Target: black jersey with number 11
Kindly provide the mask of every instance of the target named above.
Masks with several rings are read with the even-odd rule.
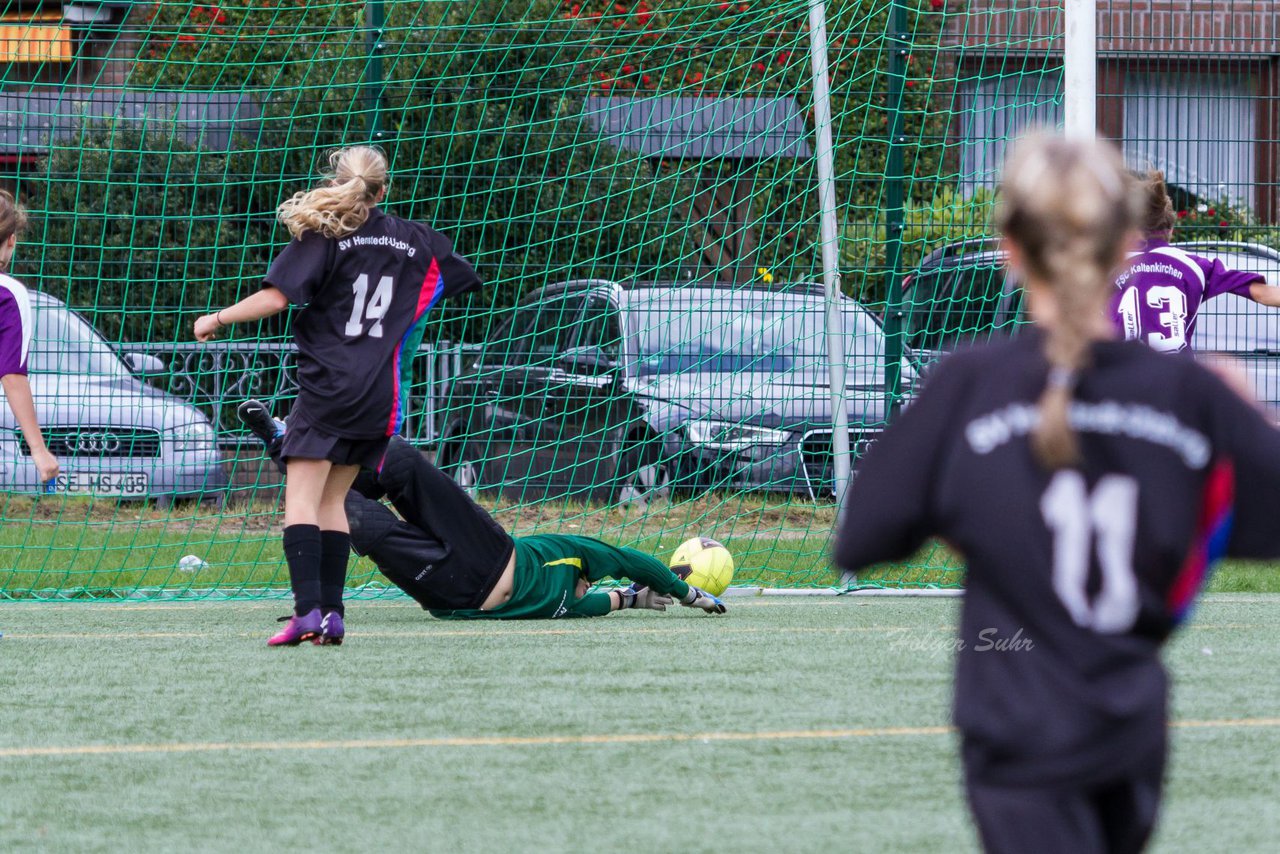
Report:
[[[920,396],[874,446],[859,467],[847,500],[835,549],[835,562],[850,571],[910,555],[931,536],[948,543],[968,564],[957,653],[955,715],[970,772],[1000,784],[1083,782],[1118,774],[1163,748],[1167,682],[1158,648],[1189,610],[1215,557],[1259,558],[1280,555],[1280,435],[1256,409],[1192,359],[1158,354],[1138,342],[1096,343],[1069,414],[1082,446],[1082,465],[1049,473],[1035,461],[1029,439],[1048,372],[1041,335],[1031,332],[1012,342],[956,354],[939,366]]]
[[[472,265],[454,252],[450,239],[424,225],[391,216],[375,208],[360,229],[337,240],[311,232],[291,241],[271,265],[264,282],[280,290],[292,303],[303,306],[294,318],[293,332],[298,348],[298,408],[309,421],[338,437],[366,439],[395,435],[404,421],[412,357],[421,344],[428,312],[441,299],[478,288],[481,283]]]

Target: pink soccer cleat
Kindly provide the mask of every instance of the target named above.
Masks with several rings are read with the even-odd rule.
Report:
[[[286,626],[278,633],[267,640],[268,646],[296,646],[305,641],[315,639],[322,633],[322,619],[320,609],[315,608],[303,616],[294,616],[278,618],[282,621],[287,621]]]

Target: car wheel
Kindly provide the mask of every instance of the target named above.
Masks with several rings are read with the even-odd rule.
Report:
[[[673,488],[670,465],[662,458],[661,444],[656,439],[650,438],[646,440],[633,441],[627,445],[619,456],[618,467],[614,490],[614,499],[616,503],[636,501],[647,502],[654,499],[671,497]]]
[[[478,495],[482,485],[483,461],[471,442],[458,442],[453,450],[448,456],[448,461],[444,467],[447,474],[465,491],[474,498]]]

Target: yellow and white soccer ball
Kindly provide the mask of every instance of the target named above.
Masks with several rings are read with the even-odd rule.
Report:
[[[731,554],[721,543],[706,537],[696,537],[681,544],[672,556],[669,564],[674,573],[691,585],[695,586],[714,596],[719,596],[728,588],[733,578],[734,564]]]

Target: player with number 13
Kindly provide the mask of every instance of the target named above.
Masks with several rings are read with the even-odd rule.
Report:
[[[386,197],[389,176],[386,157],[377,148],[354,146],[330,155],[330,170],[321,186],[283,201],[276,214],[294,237],[268,269],[263,289],[236,304],[196,320],[195,338],[209,342],[225,326],[273,316],[292,304],[300,306],[291,326],[297,346],[299,392],[283,449],[286,466],[284,547],[296,607],[285,628],[268,641],[271,646],[296,645],[308,639],[321,644],[341,644],[344,634],[342,595],[351,546],[343,501],[360,467],[378,469],[390,437],[398,433],[404,421],[412,358],[422,340],[426,315],[439,300],[478,288],[481,283],[472,265],[454,252],[450,240],[427,226],[384,213],[377,207]]]

